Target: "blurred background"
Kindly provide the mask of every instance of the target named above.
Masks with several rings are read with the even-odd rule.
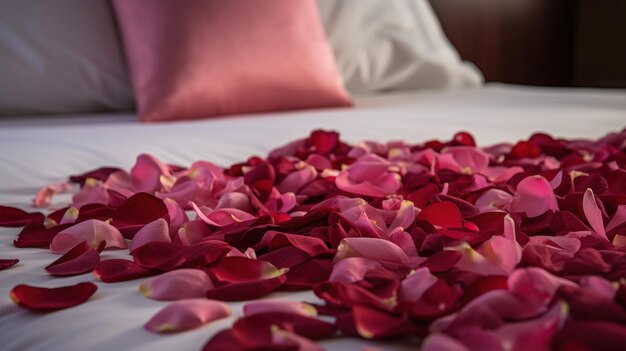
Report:
[[[482,71],[486,80],[528,85],[578,87],[626,88],[626,1],[620,0],[430,0],[449,39],[458,50],[463,59],[474,62]]]

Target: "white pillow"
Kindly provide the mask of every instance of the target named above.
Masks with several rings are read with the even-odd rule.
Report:
[[[0,0],[0,115],[34,113],[66,113],[105,110],[127,110],[133,108],[133,97],[110,5],[107,0],[56,0],[52,1],[32,0]]]
[[[461,61],[457,52],[445,37],[437,18],[427,0],[318,0],[321,15],[339,67],[348,90],[353,93],[366,93],[385,90],[410,89],[440,89],[475,86],[481,85],[483,79],[482,74],[473,64]]]

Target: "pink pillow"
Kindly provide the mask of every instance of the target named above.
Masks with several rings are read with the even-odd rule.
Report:
[[[203,118],[222,115],[351,105],[349,96],[344,88],[320,20],[315,0],[187,0],[183,1],[161,0],[113,0],[129,66],[140,117],[144,121],[159,121]]]

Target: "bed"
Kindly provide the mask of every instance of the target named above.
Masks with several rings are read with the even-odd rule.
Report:
[[[473,64],[462,60],[448,41],[427,0],[337,0],[268,1],[266,17],[280,16],[257,23],[249,0],[190,1],[191,6],[235,9],[233,23],[247,17],[246,26],[230,26],[229,36],[245,27],[293,25],[298,36],[276,56],[276,32],[270,32],[266,47],[243,41],[238,46],[220,42],[222,28],[188,27],[176,21],[166,36],[136,37],[133,29],[154,28],[154,16],[191,18],[200,13],[168,2],[60,0],[52,4],[26,0],[0,6],[0,113],[0,224],[0,261],[0,350],[209,350],[280,349],[291,350],[481,350],[490,345],[496,350],[592,348],[615,350],[624,342],[626,318],[626,201],[621,193],[626,119],[626,89],[534,87],[488,82]],[[217,295],[223,315],[198,322],[201,309],[182,311],[190,330],[169,332],[185,323],[171,319],[151,327],[149,321],[176,302],[155,299],[149,281],[190,267],[179,266],[164,275],[133,251],[163,242],[171,256],[202,242],[223,243],[232,227],[232,249],[215,260],[190,266],[212,287],[201,286],[201,300]],[[203,204],[168,199],[167,217],[126,227],[117,222],[119,208],[137,194],[165,206],[157,197],[174,190],[173,177],[192,182],[198,168],[185,169],[201,159],[218,166],[198,166],[232,187]],[[19,240],[20,226],[53,228],[59,223],[68,230],[91,219],[78,217],[91,199],[97,203],[87,209],[101,228],[125,233],[116,250],[107,240],[58,248],[54,236],[27,246]],[[288,270],[271,270],[280,276],[257,278],[219,266],[231,256],[256,268],[294,260],[293,271],[310,261],[322,277],[313,283],[288,275]],[[216,80],[243,89],[218,108],[197,102],[228,91],[205,83],[223,71],[175,70],[209,56],[229,72]],[[120,173],[93,173],[67,184],[68,177],[107,166],[129,171],[141,162],[152,173],[158,167],[157,186],[144,190]],[[81,283],[92,289],[84,301],[50,309],[51,295],[33,293],[32,287],[58,288]],[[107,283],[98,268],[117,259],[135,260],[143,273]],[[76,249],[100,262],[76,275],[49,264]],[[531,259],[542,252],[573,259],[570,276],[550,261],[522,262],[522,246],[531,243]],[[384,168],[384,178],[399,185],[360,183],[347,175],[360,161],[367,172]],[[197,220],[200,236],[186,236],[174,224],[173,213],[184,206],[187,217]],[[77,200],[71,195],[106,180],[117,174],[105,197]],[[310,72],[306,64],[290,66],[293,77],[273,67],[275,60],[301,58],[302,52],[313,53]],[[149,237],[139,246],[131,236],[155,223],[168,226],[166,238]],[[165,38],[209,40],[215,31],[218,41],[169,49],[173,42],[142,46]],[[199,95],[186,95],[175,108],[146,98],[152,86],[170,102],[200,86]],[[253,299],[211,294],[222,288],[251,281],[263,283],[232,293]],[[272,169],[254,181],[245,178],[272,152]],[[260,228],[251,244],[237,236],[240,223]],[[143,51],[166,47],[159,55],[146,74]],[[320,151],[312,133],[334,140],[333,150]],[[360,285],[338,303],[328,281],[339,289]],[[330,238],[331,217],[346,232],[342,240]],[[258,199],[281,196],[274,210]],[[280,284],[258,295],[267,282],[286,277]],[[360,239],[381,247],[359,252]],[[274,325],[248,313],[257,307]],[[177,37],[179,28],[204,35]],[[244,64],[230,64],[244,47]],[[498,219],[495,229],[475,217]],[[298,21],[283,17],[291,5]],[[301,262],[302,253],[326,248]],[[283,184],[295,172],[297,187]],[[231,217],[206,217],[221,209]],[[526,184],[539,181],[539,196]],[[439,262],[432,257],[453,257],[451,264]],[[489,60],[478,61],[483,70],[490,73]],[[389,232],[375,231],[381,218]],[[56,296],[65,304],[75,293]],[[445,28],[456,23],[453,16],[443,21]],[[489,262],[472,267],[473,257]],[[486,193],[496,197],[478,206]],[[213,55],[213,44],[227,51]],[[281,248],[292,254],[270,256]],[[221,208],[222,197],[234,203]],[[155,260],[168,260],[160,253]]]
[[[226,119],[146,125],[137,124],[132,114],[99,114],[87,116],[71,116],[6,118],[0,121],[1,164],[0,195],[3,204],[30,210],[33,196],[42,185],[64,179],[69,174],[78,174],[103,165],[130,168],[139,153],[148,152],[169,163],[185,165],[202,158],[223,166],[238,162],[251,155],[265,155],[272,149],[317,128],[339,131],[344,139],[352,142],[365,139],[420,141],[449,138],[457,131],[470,130],[482,146],[527,138],[534,131],[543,131],[559,137],[576,138],[597,138],[624,127],[626,106],[625,92],[617,90],[608,92],[591,89],[530,88],[498,84],[489,84],[482,88],[444,92],[416,92],[379,95],[357,99],[356,108],[284,113],[259,116],[240,116]],[[194,349],[200,347],[215,332],[228,326],[241,314],[242,303],[232,303],[233,316],[199,329],[175,335],[158,335],[145,331],[141,325],[165,303],[144,298],[137,289],[138,281],[108,284],[86,275],[67,278],[53,278],[42,269],[56,256],[44,249],[17,249],[12,245],[17,229],[2,228],[0,257],[20,258],[19,265],[0,273],[0,342],[5,350],[36,350],[81,349],[87,344],[91,350],[127,349],[142,350]],[[30,313],[19,308],[7,297],[13,286],[22,283],[51,287],[71,284],[86,280],[96,281],[99,289],[90,302],[78,307],[43,315]],[[386,343],[343,338],[320,342],[329,350],[358,349],[367,345],[387,350],[413,349],[415,341]],[[273,293],[266,298],[283,298],[299,301],[320,301],[309,291],[292,293]],[[103,252],[102,259],[129,256],[125,250]],[[54,207],[63,207],[70,199],[61,195],[54,199]]]

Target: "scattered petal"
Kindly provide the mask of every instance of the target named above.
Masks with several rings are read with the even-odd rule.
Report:
[[[231,316],[231,311],[229,306],[222,302],[204,299],[186,299],[173,302],[168,305],[155,314],[144,326],[146,330],[157,333],[176,332],[193,329],[214,321]]]
[[[75,285],[53,288],[36,287],[24,284],[21,284],[13,288],[10,293],[11,299],[18,305],[27,309],[40,312],[44,312],[68,308],[81,304],[88,300],[97,290],[97,286],[93,283],[89,282],[83,282]]]
[[[155,277],[149,279],[142,283],[139,287],[140,292],[145,296],[157,300],[174,300],[205,297],[207,291],[213,288],[214,286],[212,281],[205,271],[199,269],[189,268],[170,271]]]

